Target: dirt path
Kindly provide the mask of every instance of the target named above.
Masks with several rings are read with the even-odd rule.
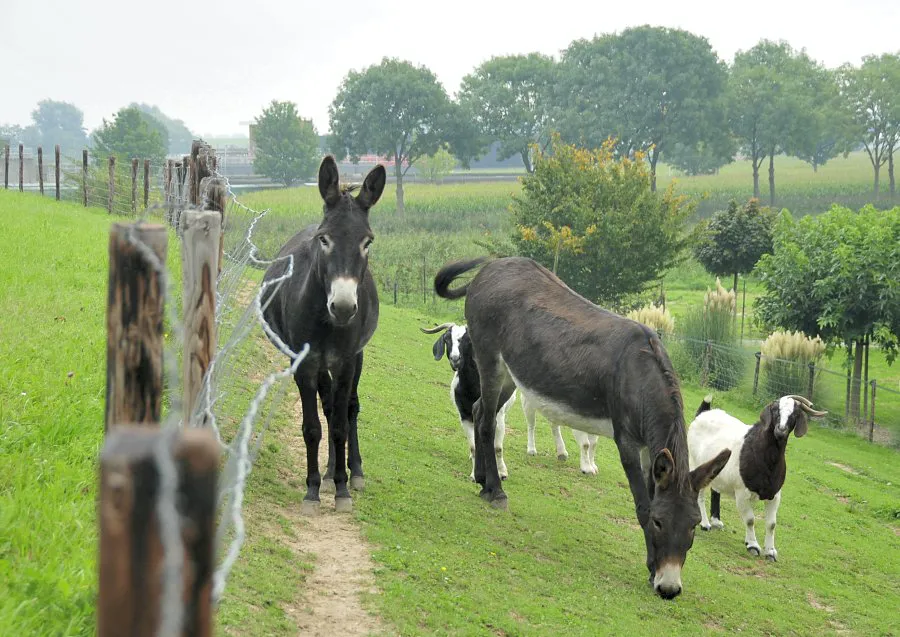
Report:
[[[314,571],[307,576],[303,597],[285,609],[294,620],[301,635],[317,636],[335,635],[350,636],[385,635],[390,634],[381,620],[364,609],[361,599],[363,595],[376,593],[370,547],[363,539],[352,515],[334,513],[334,494],[322,494],[320,515],[313,517],[300,516],[299,506],[282,513],[294,523],[294,537],[290,543],[292,549],[314,555]],[[281,443],[287,446],[296,462],[294,471],[305,481],[305,446],[299,432],[281,431],[275,434]],[[285,399],[294,401],[290,408],[294,422],[300,423],[302,413],[299,398],[293,395]],[[324,468],[327,458],[327,443],[320,445],[319,464]],[[326,432],[325,418],[320,411],[320,419]]]

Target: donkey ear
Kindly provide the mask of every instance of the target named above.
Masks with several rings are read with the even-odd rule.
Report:
[[[367,210],[376,204],[382,194],[386,184],[386,171],[383,165],[379,164],[368,173],[361,188],[359,193],[356,197],[356,201],[361,208]]]
[[[808,419],[806,413],[804,412],[798,407],[795,412],[796,414],[796,420],[793,432],[796,438],[803,437],[808,431]]]
[[[439,336],[433,347],[434,360],[439,361],[444,356],[446,343],[445,333]]]
[[[723,469],[732,455],[731,449],[725,448],[715,458],[699,466],[692,471],[690,475],[691,484],[695,491],[699,492],[707,487]]]
[[[675,463],[670,451],[664,447],[656,456],[653,462],[652,473],[656,488],[660,490],[665,490],[669,485],[674,477],[675,467]]]
[[[327,155],[323,160],[320,166],[318,177],[318,185],[320,194],[327,205],[332,206],[336,204],[340,198],[339,174],[336,162],[333,156]]]

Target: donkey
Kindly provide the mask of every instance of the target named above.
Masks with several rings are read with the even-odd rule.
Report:
[[[476,480],[482,487],[481,496],[497,508],[507,508],[507,495],[503,492],[492,448],[497,404],[505,402],[515,388],[559,420],[588,433],[614,438],[636,507],[637,517],[645,536],[647,566],[654,591],[666,600],[676,597],[682,591],[681,570],[701,517],[696,497],[722,469],[732,453],[727,449],[690,472],[681,394],[675,372],[656,334],[645,326],[602,309],[575,293],[547,269],[528,258],[512,257],[487,262],[470,282],[456,289],[448,288],[454,279],[486,262],[484,258],[445,265],[435,276],[435,292],[444,299],[457,299],[467,295],[465,313],[481,380],[481,397],[474,409],[476,428]]]
[[[332,156],[325,156],[318,173],[318,189],[324,201],[324,220],[300,231],[286,243],[264,277],[268,281],[285,275],[292,257],[293,274],[266,299],[265,317],[275,333],[296,352],[307,342],[310,347],[308,354],[296,370],[295,379],[302,405],[302,430],[307,452],[307,491],[300,511],[306,515],[315,515],[319,509],[321,489],[335,489],[335,509],[340,512],[352,511],[345,459],[345,445],[349,442],[350,486],[359,491],[365,487],[357,433],[357,421],[360,407],[357,389],[363,367],[363,349],[375,332],[378,323],[379,305],[374,279],[368,269],[368,252],[374,238],[368,219],[369,209],[377,203],[385,187],[386,171],[381,164],[370,171],[355,197],[351,188],[341,188],[337,166]],[[319,471],[318,452],[322,431],[317,410],[317,391],[328,424],[329,436],[328,464],[324,485]]]

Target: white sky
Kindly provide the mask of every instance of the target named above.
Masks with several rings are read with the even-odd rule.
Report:
[[[832,67],[845,62],[858,63],[864,54],[900,51],[900,0],[786,0],[661,2],[657,1],[554,0],[541,2],[483,0],[415,1],[344,0],[339,2],[202,0],[132,2],[109,0],[0,0],[0,123],[27,124],[37,100],[48,98],[72,102],[83,110],[89,130],[132,101],[157,104],[167,115],[184,120],[194,133],[209,134],[247,133],[241,122],[253,119],[271,99],[295,101],[302,116],[312,117],[319,132],[328,131],[327,109],[347,71],[377,63],[385,56],[399,57],[432,68],[452,96],[464,75],[490,56],[537,51],[556,56],[573,40],[644,24],[683,28],[708,38],[717,53],[729,62],[736,51],[752,47],[760,38],[784,39]]]

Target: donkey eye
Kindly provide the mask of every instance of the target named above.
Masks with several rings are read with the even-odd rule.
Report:
[[[330,247],[330,241],[328,237],[324,235],[320,235],[318,238],[320,243],[322,247],[326,249]]]
[[[367,239],[363,242],[362,246],[362,250],[364,253],[368,251],[373,242],[373,239]]]
[[[662,524],[659,519],[654,518],[652,521],[654,526],[657,531],[662,531]]]

